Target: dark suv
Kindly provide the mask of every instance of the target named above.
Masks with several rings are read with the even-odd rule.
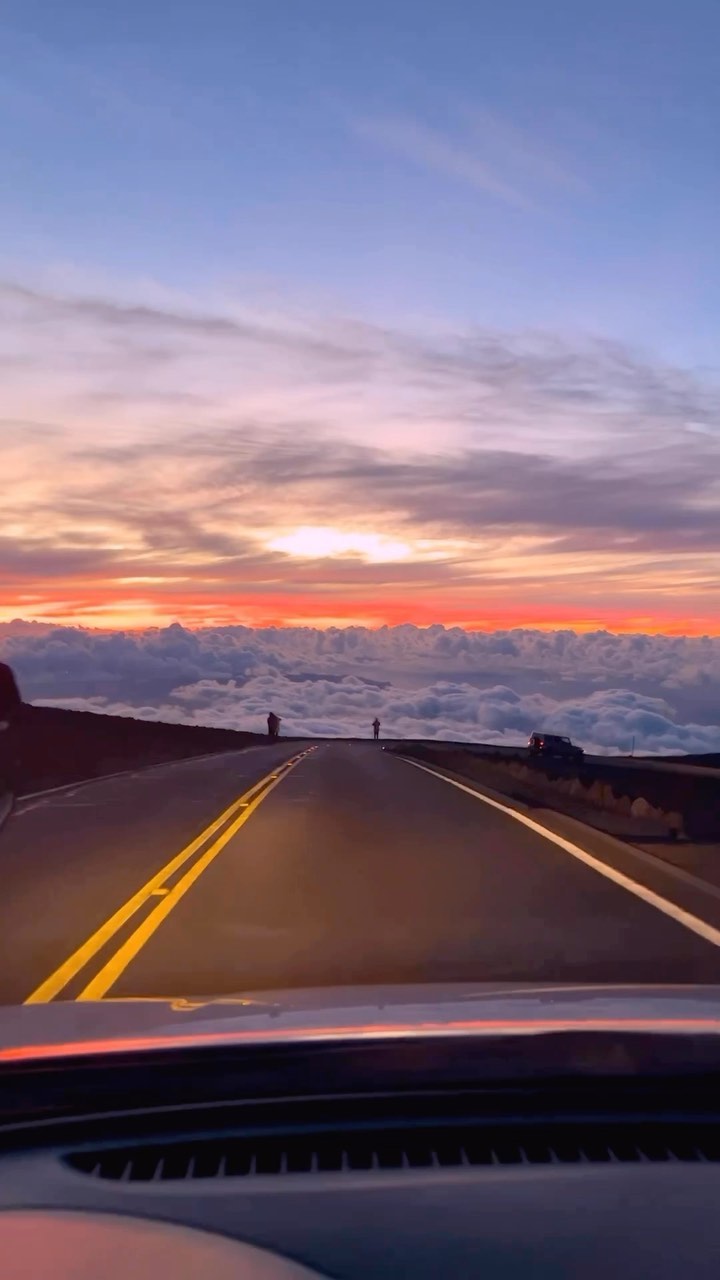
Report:
[[[569,738],[554,734],[535,732],[530,737],[528,744],[528,753],[532,756],[557,757],[578,761],[582,760],[584,756],[583,749],[572,743]]]

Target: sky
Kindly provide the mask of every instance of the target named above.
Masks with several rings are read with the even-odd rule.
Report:
[[[111,630],[156,627],[443,625],[493,631],[515,628],[720,635],[720,371],[719,366],[720,8],[715,0],[611,0],[597,6],[572,0],[384,0],[245,0],[127,0],[120,6],[84,0],[6,0],[0,15],[0,120],[4,189],[0,212],[0,622],[19,618]]]

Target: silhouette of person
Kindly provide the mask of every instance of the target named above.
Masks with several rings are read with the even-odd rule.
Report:
[[[376,717],[373,722],[372,726],[374,739],[377,740],[379,739],[380,725],[380,720]]]
[[[275,713],[271,712],[267,717],[268,735],[272,740],[279,737],[280,718]]]

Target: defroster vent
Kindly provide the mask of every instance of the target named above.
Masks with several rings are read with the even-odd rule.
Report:
[[[570,1125],[511,1127],[493,1131],[484,1127],[443,1130],[429,1129],[349,1133],[223,1136],[209,1139],[80,1150],[66,1154],[65,1161],[75,1171],[97,1178],[125,1182],[156,1182],[297,1175],[338,1174],[385,1170],[472,1168],[484,1166],[665,1162],[720,1162],[720,1127],[623,1123],[614,1129],[597,1123],[584,1126]]]

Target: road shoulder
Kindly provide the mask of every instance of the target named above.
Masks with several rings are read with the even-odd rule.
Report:
[[[667,862],[648,851],[626,842],[570,815],[513,797],[465,775],[437,764],[428,765],[398,753],[398,759],[424,768],[500,805],[506,810],[530,819],[551,834],[572,842],[614,871],[630,878],[650,891],[669,898],[682,909],[698,915],[714,927],[720,927],[720,886]]]

